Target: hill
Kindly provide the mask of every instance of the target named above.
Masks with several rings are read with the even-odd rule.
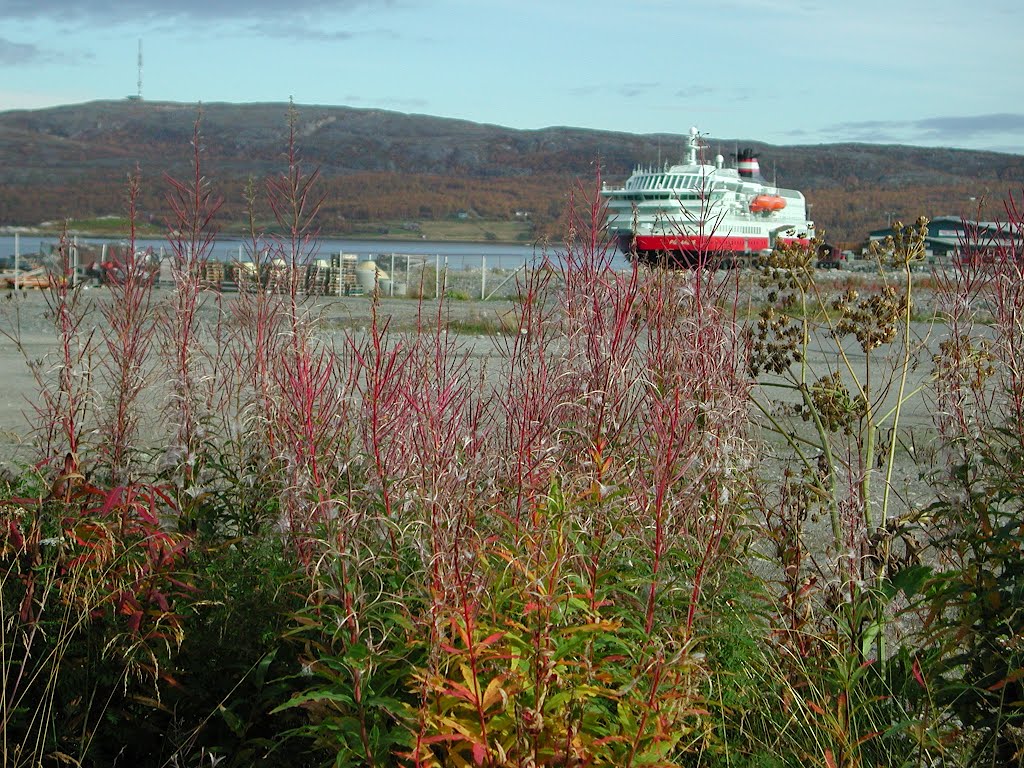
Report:
[[[320,190],[326,197],[320,223],[326,233],[346,234],[369,222],[443,219],[465,211],[486,219],[511,219],[517,211],[529,211],[538,234],[556,234],[568,193],[578,181],[591,188],[598,161],[605,179],[619,183],[636,164],[679,160],[684,137],[670,134],[641,135],[558,127],[528,131],[442,118],[349,107],[297,106],[298,145],[304,162],[321,170]],[[40,110],[0,112],[0,225],[30,225],[65,217],[82,218],[124,212],[125,176],[138,165],[143,178],[142,210],[156,222],[164,219],[165,175],[187,174],[197,105],[126,100],[95,102]],[[744,138],[708,139],[713,150],[728,155],[740,146],[760,151],[763,172],[806,194],[816,220],[833,240],[854,241],[892,217],[914,218],[918,215],[976,214],[971,198],[999,201],[1024,186],[1024,157],[990,152],[856,144],[773,146]],[[224,222],[230,227],[244,220],[243,188],[248,178],[262,179],[284,169],[288,104],[202,104],[205,173],[225,199]]]

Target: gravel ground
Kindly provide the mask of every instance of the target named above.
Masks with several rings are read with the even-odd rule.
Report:
[[[20,299],[9,293],[0,296],[0,465],[20,465],[36,460],[29,439],[36,420],[33,408],[38,387],[27,360],[40,361],[44,369],[56,350],[56,336],[45,293],[40,291],[25,291]],[[494,332],[505,324],[514,307],[510,300],[500,299],[485,302],[452,300],[443,307],[443,321],[460,332],[460,338],[467,352],[474,358],[485,359],[495,355]],[[311,306],[318,315],[325,333],[330,334],[349,329],[359,332],[369,327],[371,302],[366,296],[351,297],[318,297]],[[413,331],[419,322],[432,327],[437,321],[437,302],[428,300],[422,306],[415,300],[386,298],[379,301],[380,317],[388,319],[390,331]],[[89,308],[90,329],[103,320],[93,305],[106,294],[103,289],[90,289],[83,293],[84,304]],[[210,323],[216,316],[216,305],[212,294],[206,298],[203,314]],[[99,348],[100,338],[97,332],[93,342],[94,350]],[[165,291],[157,291],[158,300],[167,295]],[[230,302],[234,298],[227,294],[223,301]]]

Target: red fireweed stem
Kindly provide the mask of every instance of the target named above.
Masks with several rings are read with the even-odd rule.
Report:
[[[657,711],[657,704],[661,679],[664,671],[664,660],[658,659],[653,662],[653,673],[650,683],[650,689],[643,709],[640,716],[636,731],[631,741],[630,752],[625,763],[626,768],[633,766],[647,722],[651,715]]]
[[[400,379],[404,378],[407,358],[400,344],[396,344],[391,350],[385,350],[384,341],[389,321],[381,322],[376,301],[371,308],[371,319],[369,345],[367,349],[361,350],[350,340],[356,363],[363,372],[365,391],[364,407],[368,412],[368,433],[366,438],[374,463],[374,470],[380,485],[385,518],[390,521],[394,520],[394,513],[389,462],[385,450],[385,413],[394,409],[395,405],[392,395]],[[397,554],[397,543],[393,529],[389,525],[389,534],[393,553]]]
[[[469,599],[462,569],[457,559],[454,568],[455,578],[460,595],[460,602],[459,609],[462,616],[467,640],[466,647],[473,687],[473,704],[480,729],[480,738],[489,757],[491,750],[488,740],[488,723],[486,713],[483,707],[483,692],[480,679],[480,661],[474,637],[476,626],[474,606]]]
[[[204,147],[200,130],[202,116],[200,112],[193,124],[192,149],[192,177],[186,182],[168,175],[164,177],[170,187],[166,197],[171,216],[167,222],[168,240],[172,253],[171,274],[175,287],[169,314],[164,327],[164,344],[169,366],[172,394],[170,405],[172,423],[176,429],[175,442],[184,454],[182,467],[186,488],[197,482],[198,424],[200,418],[196,385],[199,348],[198,312],[202,302],[200,296],[203,271],[217,234],[215,220],[224,199],[215,196],[203,170]]]
[[[515,334],[510,342],[497,342],[506,360],[505,385],[497,395],[508,428],[501,431],[506,436],[505,453],[513,461],[515,502],[513,516],[517,526],[548,483],[541,471],[545,451],[544,442],[553,429],[563,399],[559,390],[565,377],[560,377],[554,364],[548,342],[555,319],[544,304],[551,287],[552,269],[535,268],[528,271],[520,289],[523,300],[517,305]]]
[[[128,176],[128,242],[123,252],[118,256],[113,248],[108,263],[101,265],[109,296],[99,304],[105,323],[101,329],[106,353],[101,362],[107,381],[111,408],[107,409],[111,415],[101,429],[103,433],[101,450],[106,459],[110,481],[116,485],[131,477],[130,454],[137,436],[139,418],[136,410],[138,399],[147,384],[147,354],[157,327],[151,316],[153,286],[155,275],[149,263],[150,252],[139,252],[136,243],[137,208],[141,188],[139,170]]]
[[[39,399],[31,405],[37,414],[42,452],[40,466],[47,466],[70,457],[76,473],[79,465],[82,439],[93,393],[92,386],[93,331],[84,332],[83,327],[87,313],[80,300],[80,287],[76,282],[77,245],[69,242],[66,231],[61,235],[56,254],[56,263],[47,267],[48,285],[44,295],[57,337],[57,356],[55,381],[51,379],[43,366],[26,358],[38,388]],[[16,328],[13,339],[24,354],[19,332]]]
[[[687,612],[686,628],[688,637],[692,637],[694,625],[702,594],[704,579],[715,554],[719,551],[724,533],[725,527],[725,510],[717,508],[717,501],[715,501],[716,508],[714,512],[715,520],[711,533],[705,546],[702,551],[702,556],[694,575],[694,580]],[[714,499],[717,494],[713,486],[709,491],[709,496]]]

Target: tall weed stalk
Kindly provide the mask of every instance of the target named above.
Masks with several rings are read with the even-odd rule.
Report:
[[[146,405],[141,399],[151,376],[152,361],[149,352],[153,344],[155,331],[153,290],[157,265],[153,264],[150,253],[137,249],[136,226],[141,185],[140,175],[138,169],[129,177],[127,202],[129,233],[123,255],[118,262],[109,266],[106,273],[107,298],[100,303],[100,312],[104,320],[101,331],[105,354],[99,358],[107,390],[107,403],[99,428],[106,468],[111,484],[129,483],[138,477],[137,457],[142,447],[139,443],[141,424]]]
[[[963,752],[971,765],[1020,765],[1024,754],[1021,638],[1024,634],[1024,613],[1019,609],[1024,592],[1021,519],[1024,395],[1021,321],[1024,316],[1024,250],[1021,245],[1024,221],[1017,199],[1010,195],[1005,204],[1005,219],[995,239],[971,226],[961,248],[964,257],[936,281],[937,301],[947,321],[948,333],[934,358],[937,393],[936,426],[943,439],[936,502],[927,510],[935,533],[936,559],[924,588],[926,647],[933,660],[927,671],[938,701],[952,713],[951,730],[968,746]]]
[[[171,213],[168,222],[168,241],[171,250],[170,271],[173,287],[162,317],[160,340],[170,388],[170,400],[166,408],[172,433],[165,462],[172,472],[184,500],[197,494],[201,488],[204,437],[203,433],[207,400],[201,386],[204,380],[202,332],[200,318],[205,301],[203,291],[204,268],[210,257],[217,233],[216,216],[224,201],[216,195],[203,169],[204,150],[200,115],[194,122],[191,145],[192,176],[184,180],[165,175],[168,186],[167,203]]]

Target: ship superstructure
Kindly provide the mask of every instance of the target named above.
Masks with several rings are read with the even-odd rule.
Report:
[[[736,167],[726,169],[723,156],[717,155],[712,164],[705,163],[701,154],[705,148],[695,127],[691,129],[687,139],[684,163],[660,168],[636,168],[622,187],[604,186],[600,194],[607,200],[607,230],[625,254],[644,263],[671,266],[691,266],[709,261],[736,261],[773,248],[780,242],[809,242],[814,236],[814,225],[807,217],[807,206],[802,192],[768,184],[761,176],[757,155],[748,149],[736,154]]]

